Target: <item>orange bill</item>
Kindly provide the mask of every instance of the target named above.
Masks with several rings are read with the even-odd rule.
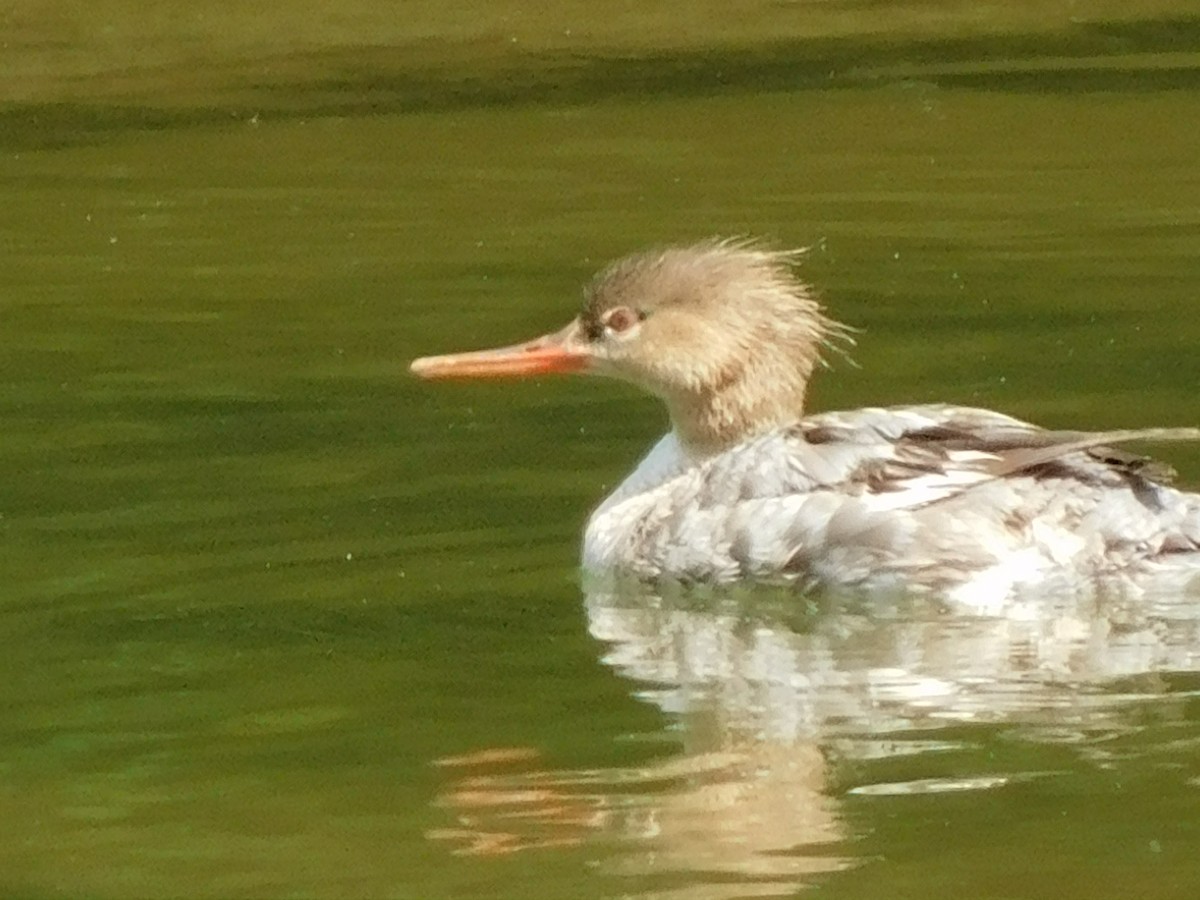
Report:
[[[529,342],[505,347],[437,356],[423,357],[413,361],[409,369],[417,376],[428,379],[519,377],[544,374],[580,372],[589,366],[590,356],[586,344],[576,339],[577,325],[573,322],[561,331],[539,337]]]

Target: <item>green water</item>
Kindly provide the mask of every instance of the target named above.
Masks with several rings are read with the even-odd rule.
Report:
[[[960,45],[935,44],[912,66],[887,56],[891,74],[788,90],[778,77],[713,92],[703,75],[611,81],[558,98],[520,87],[416,111],[324,116],[297,86],[276,115],[225,114],[210,101],[160,115],[142,107],[54,107],[10,103],[0,137],[2,382],[0,513],[0,895],[19,897],[749,897],[820,893],[833,898],[1191,898],[1200,887],[1200,608],[1191,597],[1027,610],[1012,619],[973,619],[898,600],[874,607],[764,594],[688,597],[601,593],[583,585],[575,567],[584,516],[664,428],[661,410],[628,386],[584,380],[430,387],[407,376],[413,356],[528,338],[572,316],[580,282],[610,257],[654,243],[749,232],[812,248],[805,269],[837,317],[862,328],[853,366],[841,362],[813,390],[819,408],[936,400],[986,405],[1063,428],[1181,425],[1200,421],[1200,152],[1196,28],[1178,17],[1144,25],[1128,59],[1090,32],[1079,40],[1092,80],[1038,50],[1016,67],[964,63]],[[1185,483],[1200,485],[1200,449],[1165,452]]]

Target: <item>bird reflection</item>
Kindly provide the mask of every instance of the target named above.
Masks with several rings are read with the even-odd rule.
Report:
[[[569,771],[544,768],[535,749],[519,748],[441,762],[451,781],[439,799],[457,823],[429,834],[461,854],[494,855],[541,847],[593,847],[604,872],[639,879],[638,896],[712,898],[786,895],[855,861],[854,832],[843,812],[845,796],[992,789],[1047,773],[1007,771],[937,776],[898,782],[847,779],[839,770],[844,762],[953,750],[961,745],[964,726],[1005,725],[1029,740],[1080,744],[1130,728],[1128,707],[1170,690],[1170,678],[1200,671],[1200,604],[1195,596],[1079,597],[1010,606],[1001,616],[966,615],[928,599],[833,596],[803,598],[759,588],[735,593],[665,592],[609,583],[589,586],[584,600],[589,632],[600,642],[603,660],[635,685],[636,695],[662,709],[682,744],[678,754],[640,767]]]

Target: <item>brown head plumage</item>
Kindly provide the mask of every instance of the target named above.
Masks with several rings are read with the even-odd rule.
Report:
[[[751,240],[714,239],[687,246],[671,247],[631,255],[608,266],[585,288],[583,312],[561,331],[515,347],[417,360],[412,369],[425,377],[467,377],[583,370],[613,376],[638,384],[665,400],[684,447],[697,456],[715,452],[802,415],[807,384],[825,349],[839,340],[849,341],[849,329],[827,317],[809,289],[794,273],[803,251],[773,249]]]

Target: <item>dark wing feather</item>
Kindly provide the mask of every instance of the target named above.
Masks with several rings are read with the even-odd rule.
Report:
[[[1168,480],[1174,474],[1171,468],[1150,458],[1111,448],[1107,445],[1135,441],[1155,442],[1200,440],[1200,428],[1157,428],[1094,432],[1056,431],[1042,430],[971,433],[936,427],[907,433],[900,440],[924,444],[935,443],[948,450],[973,451],[995,455],[996,459],[984,464],[984,470],[994,477],[1000,477],[1037,468],[1076,453],[1086,453],[1091,459],[1112,469],[1154,480]]]
[[[1131,441],[1163,442],[1200,440],[1200,428],[1152,428],[1095,432],[1048,430],[989,411],[957,407],[930,406],[868,411],[864,418],[831,414],[813,417],[802,424],[801,432],[809,445],[873,442],[889,447],[888,451],[862,460],[847,476],[846,481],[874,493],[903,489],[907,480],[924,475],[950,474],[954,470],[975,472],[984,477],[978,483],[1024,473],[1043,473],[1088,479],[1107,471],[1149,482],[1168,483],[1174,474],[1171,466],[1112,446]]]

